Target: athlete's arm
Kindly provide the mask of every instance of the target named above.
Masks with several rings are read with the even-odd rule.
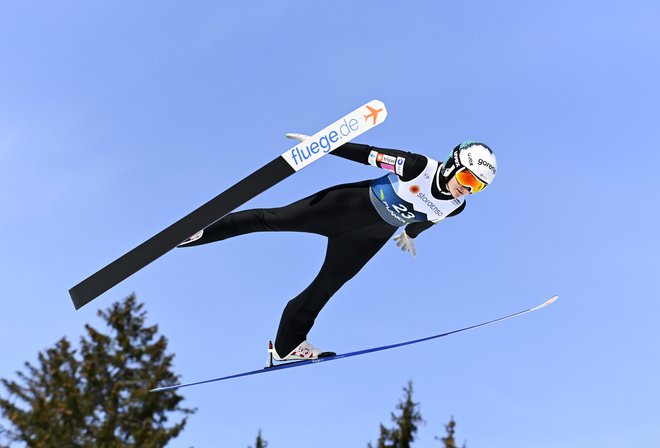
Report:
[[[428,229],[434,225],[434,223],[430,221],[423,222],[416,222],[408,224],[405,228],[406,234],[411,238],[415,238],[424,231]]]
[[[360,163],[372,165],[397,174],[404,181],[410,180],[418,176],[425,168],[428,160],[425,156],[395,149],[379,148],[368,145],[349,142],[332,151],[330,154]]]
[[[393,149],[379,148],[368,145],[348,142],[331,152],[333,155],[364,164],[370,164],[375,166],[397,174],[404,181],[408,181],[416,177],[424,171],[428,160],[425,156],[409,152]],[[294,140],[303,141],[310,136],[298,133],[287,133],[286,137]]]
[[[405,227],[405,231],[407,235],[411,238],[415,238],[424,231],[432,227],[435,223],[428,221],[423,222],[414,222],[409,224]],[[447,218],[456,216],[462,212],[465,208],[467,202],[464,201],[460,206],[449,214]]]

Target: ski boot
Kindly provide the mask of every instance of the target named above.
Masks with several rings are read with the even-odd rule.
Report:
[[[280,357],[274,347],[274,344],[270,340],[268,349],[269,357],[267,367],[272,367],[276,365],[293,362],[297,362],[322,358],[336,356],[336,352],[326,352],[316,348],[306,341],[304,341],[300,344],[286,356]]]
[[[205,230],[201,230],[196,233],[188,238],[178,245],[177,244],[177,248],[179,248],[192,242],[196,241],[202,237]]]

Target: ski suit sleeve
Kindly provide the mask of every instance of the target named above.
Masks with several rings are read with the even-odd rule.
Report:
[[[427,158],[422,155],[395,149],[378,148],[369,145],[354,143],[347,143],[332,151],[330,154],[360,163],[372,165],[397,174],[404,181],[408,181],[418,176],[425,169],[427,162]]]
[[[434,225],[434,223],[430,221],[424,222],[416,222],[409,224],[405,227],[405,231],[407,235],[411,238],[415,238],[424,231],[428,229]]]
[[[424,222],[415,222],[407,225],[405,229],[407,235],[412,238],[415,238],[424,231],[432,227],[435,223],[429,221]],[[448,215],[447,218],[456,216],[462,212],[466,206],[466,202],[463,202],[463,204],[455,210]]]

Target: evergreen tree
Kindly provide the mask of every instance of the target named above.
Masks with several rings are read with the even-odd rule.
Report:
[[[148,393],[149,388],[179,383],[179,377],[171,371],[173,355],[166,354],[167,342],[163,336],[157,336],[157,326],[145,326],[146,313],[133,295],[97,314],[107,323],[108,335],[87,325],[79,350],[74,349],[66,338],[62,338],[51,348],[38,354],[37,366],[26,362],[24,371],[17,372],[18,381],[4,379],[0,380],[8,393],[8,397],[0,397],[0,413],[9,423],[10,427],[0,427],[0,435],[4,441],[33,448],[52,447],[108,448],[113,447],[163,447],[180,433],[194,410],[181,407],[183,397],[172,391],[161,393]],[[177,422],[167,425],[172,415],[182,418]]]
[[[267,448],[268,444],[262,437],[262,433],[260,429],[259,431],[254,448]],[[253,447],[248,447],[251,448]]]
[[[400,412],[400,415],[391,414],[391,418],[396,425],[392,428],[387,428],[381,424],[380,427],[380,436],[377,443],[377,448],[409,448],[414,440],[418,429],[418,424],[423,422],[419,409],[419,404],[412,401],[413,388],[412,381],[409,381],[407,386],[403,388],[404,394],[404,399],[398,403],[397,408]],[[370,442],[369,448],[373,448]]]
[[[444,448],[457,448],[455,437],[455,428],[456,424],[454,419],[452,415],[450,422],[445,426],[445,428],[447,433],[446,437],[439,438],[442,442]],[[465,442],[461,448],[466,448]]]

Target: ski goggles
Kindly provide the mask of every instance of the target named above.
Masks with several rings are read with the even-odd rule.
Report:
[[[470,189],[471,194],[479,192],[486,188],[487,184],[483,182],[476,178],[472,172],[464,168],[457,172],[455,176],[457,180],[461,185]]]

